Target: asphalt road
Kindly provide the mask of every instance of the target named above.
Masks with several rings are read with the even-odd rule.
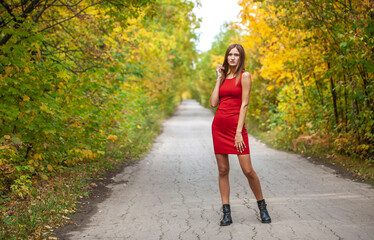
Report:
[[[230,156],[231,205],[233,221],[231,226],[223,227],[219,226],[221,204],[218,186],[218,173],[213,150],[211,134],[211,124],[213,117],[211,110],[202,107],[194,100],[185,100],[173,116],[163,123],[163,132],[156,140],[150,152],[137,163],[127,167],[119,174],[114,177],[114,182],[108,186],[110,190],[110,196],[97,205],[96,213],[90,215],[83,225],[73,231],[64,234],[63,239],[131,239],[142,240],[165,239],[207,239],[212,240],[225,239],[286,239],[365,239],[370,240],[374,239],[374,190],[371,186],[340,177],[335,171],[322,165],[316,165],[301,156],[272,149],[250,136],[250,147],[253,165],[260,178],[269,213],[272,218],[272,224],[262,224],[259,220],[257,205],[246,179],[242,173],[236,156]]]

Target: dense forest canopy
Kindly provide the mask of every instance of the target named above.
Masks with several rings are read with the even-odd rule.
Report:
[[[199,24],[192,12],[194,5],[191,1],[147,0],[119,1],[115,0],[43,0],[15,1],[0,1],[1,10],[0,21],[0,159],[1,170],[0,177],[0,191],[6,191],[10,188],[21,196],[27,195],[29,187],[34,179],[40,177],[47,179],[49,174],[84,162],[97,161],[105,157],[130,155],[134,145],[140,145],[141,139],[147,137],[147,128],[151,128],[157,120],[171,113],[178,104],[196,56],[194,42],[196,38],[194,30]]]

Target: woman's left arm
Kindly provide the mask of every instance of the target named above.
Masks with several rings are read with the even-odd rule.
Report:
[[[252,81],[251,80],[251,76],[249,72],[244,72],[242,75],[241,83],[242,89],[242,102],[241,104],[239,118],[236,131],[235,140],[235,146],[239,152],[243,152],[245,147],[246,148],[242,135],[242,131],[245,121],[245,119],[248,107]]]

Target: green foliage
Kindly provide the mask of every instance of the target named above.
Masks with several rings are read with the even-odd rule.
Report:
[[[277,108],[270,118],[271,122],[268,129],[272,131],[276,128],[283,128],[283,134],[278,138],[297,148],[297,144],[310,144],[309,138],[314,136],[313,144],[324,146],[329,145],[338,153],[360,158],[370,163],[374,162],[374,127],[372,117],[374,113],[373,73],[371,69],[374,65],[373,52],[373,34],[371,30],[373,23],[373,5],[366,1],[359,1],[339,2],[327,0],[319,0],[311,1],[296,0],[287,2],[273,1],[264,1],[258,4],[272,18],[267,18],[264,22],[277,39],[271,39],[261,47],[268,48],[273,44],[281,44],[287,48],[289,52],[297,51],[293,59],[288,61],[283,67],[283,71],[291,73],[284,84],[275,84],[274,92],[276,99],[271,102]],[[281,49],[270,49],[267,55],[282,53]],[[293,34],[298,34],[297,42],[289,37]],[[277,82],[277,78],[270,81]]]
[[[193,2],[163,0],[101,1],[75,0],[62,2],[48,1],[22,1],[0,2],[0,25],[0,195],[16,197],[26,200],[35,198],[35,187],[69,170],[83,167],[89,172],[93,173],[111,159],[128,159],[139,156],[144,152],[159,128],[159,120],[172,113],[181,100],[181,95],[191,78],[192,63],[196,57],[194,29],[197,25],[197,20],[192,13]],[[2,219],[11,222],[11,218]]]

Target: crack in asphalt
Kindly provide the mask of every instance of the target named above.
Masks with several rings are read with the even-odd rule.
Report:
[[[253,240],[255,240],[258,233],[257,232],[256,227],[254,227],[252,228],[253,236],[250,238]]]

